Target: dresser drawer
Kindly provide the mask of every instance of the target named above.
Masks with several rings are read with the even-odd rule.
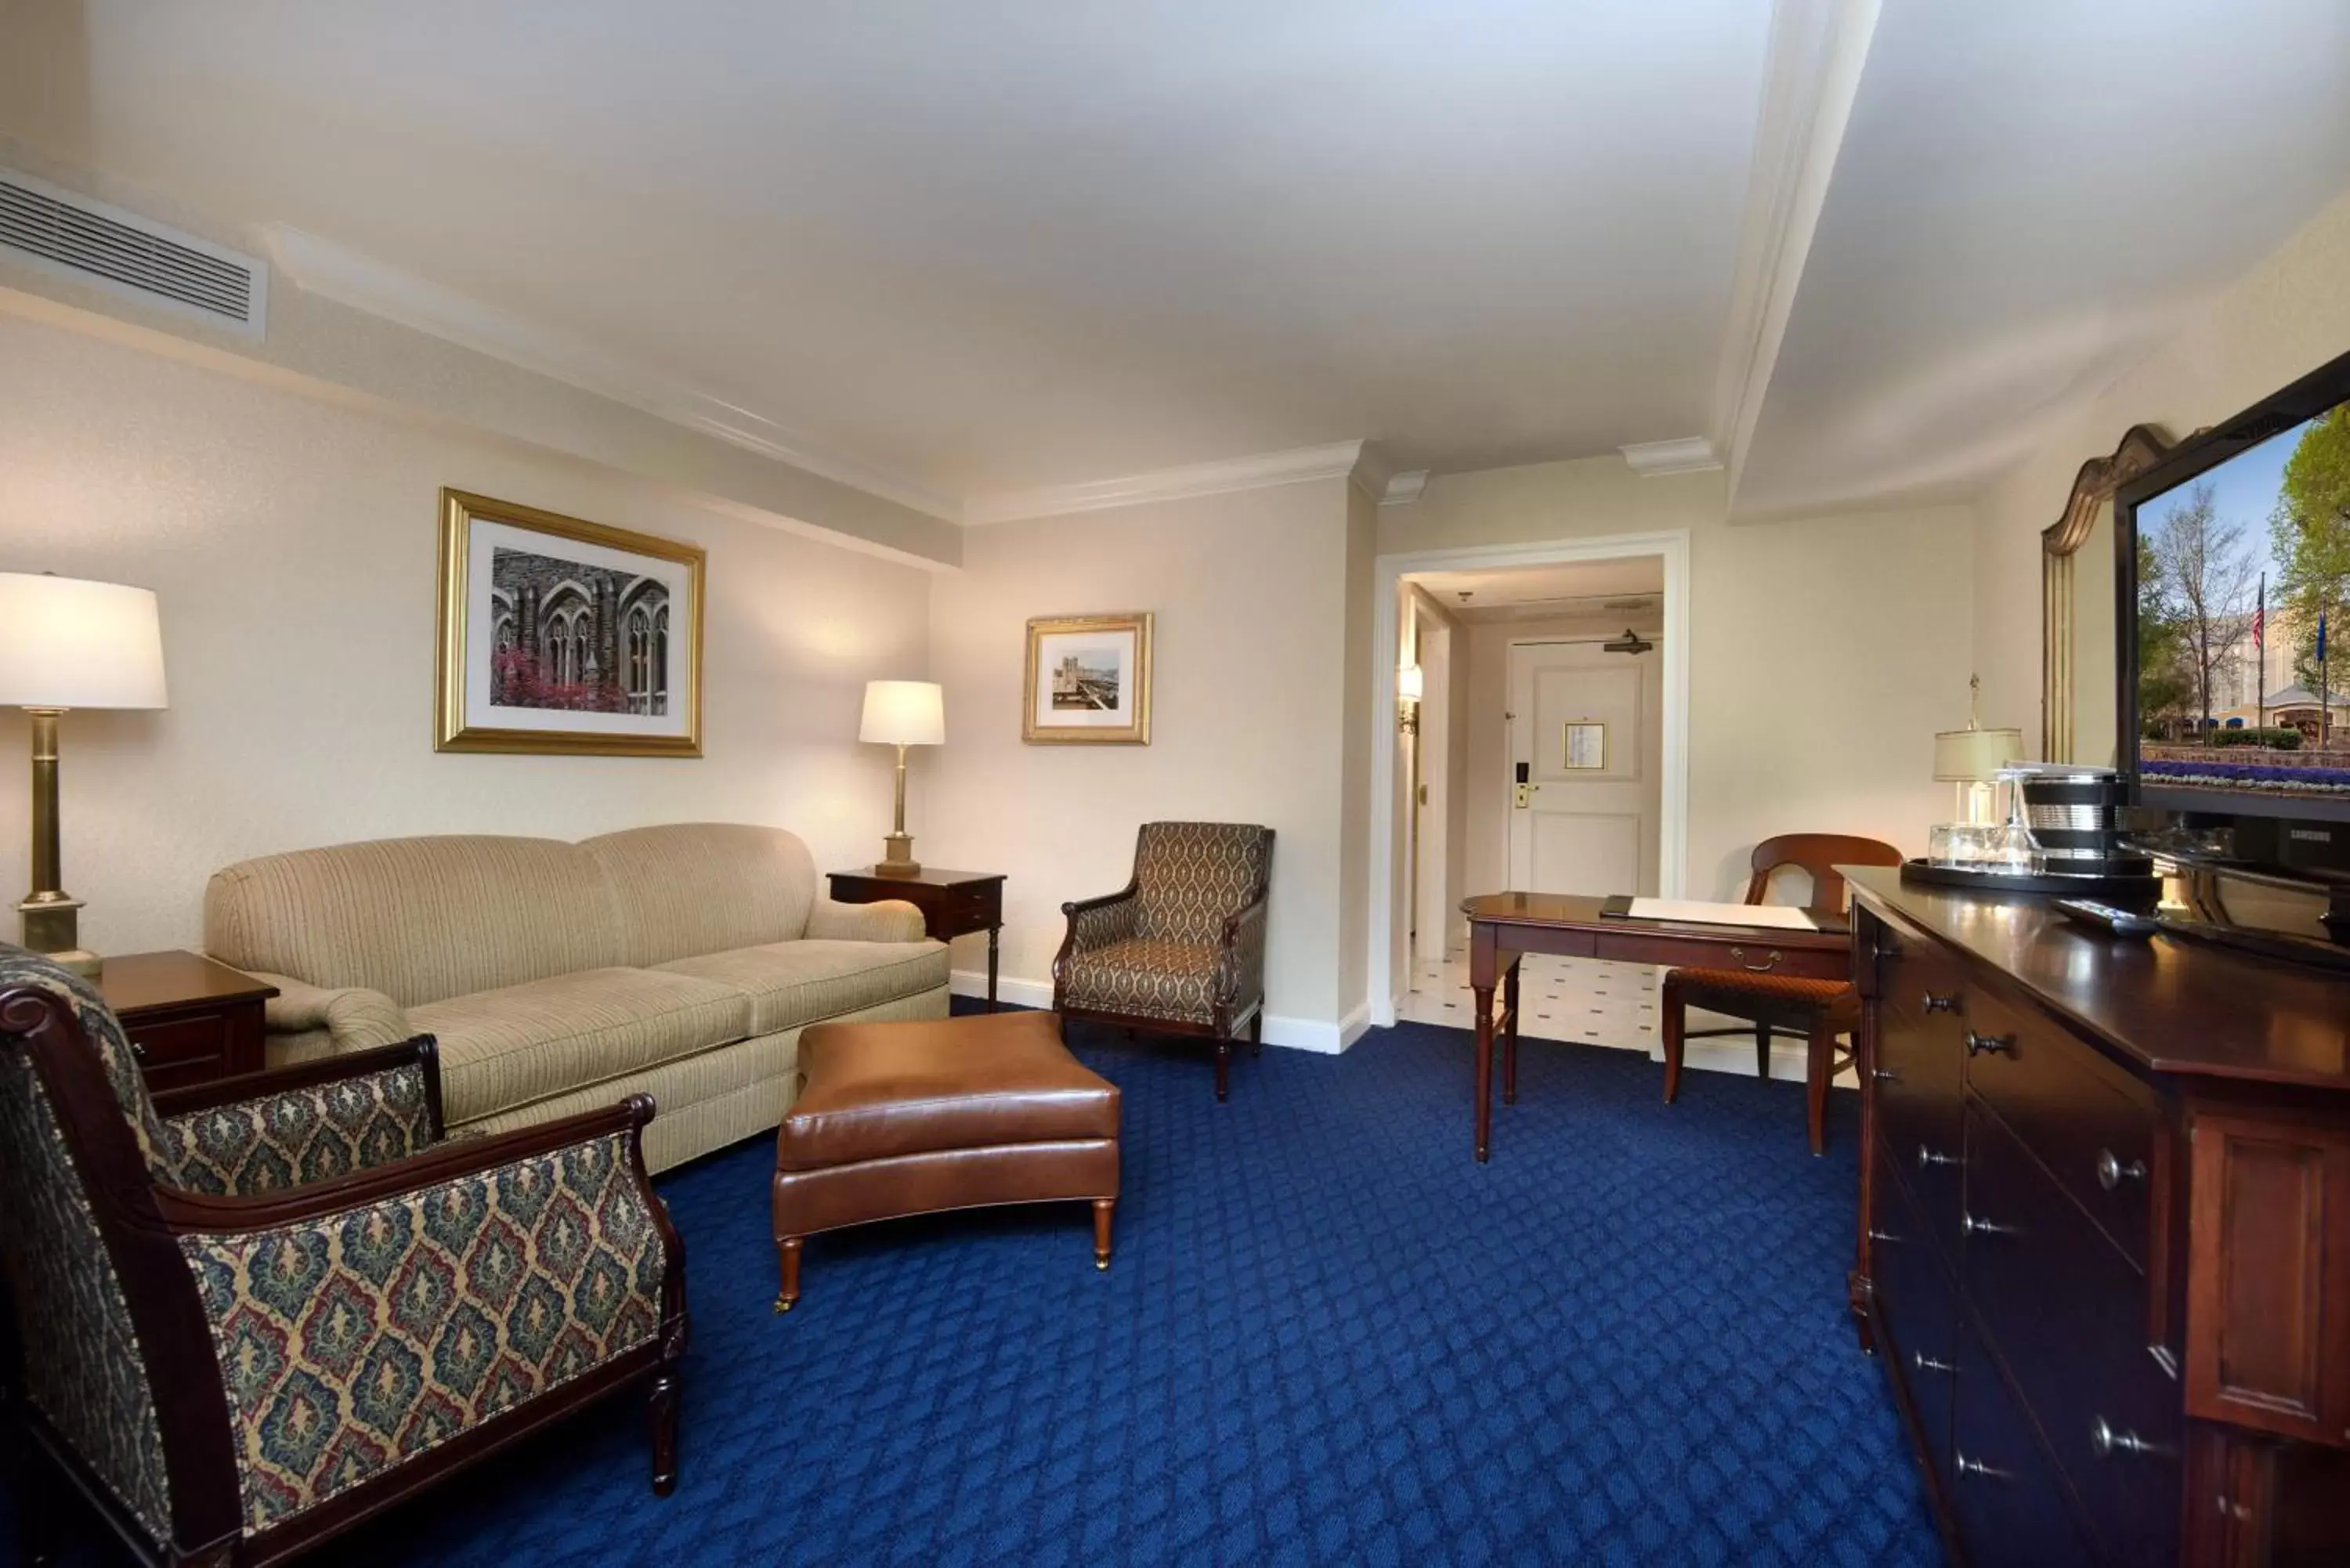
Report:
[[[1951,1478],[1951,1375],[1954,1369],[1955,1292],[1937,1249],[1926,1236],[1921,1213],[1888,1156],[1881,1151],[1876,1177],[1876,1215],[1870,1236],[1872,1310],[1887,1373],[1906,1393],[1918,1439],[1936,1490],[1947,1496]]]
[[[2012,1134],[1977,1103],[1968,1106],[1966,1293],[2071,1483],[2093,1532],[2113,1561],[2131,1563],[2175,1561],[2178,1540],[2183,1396],[2174,1347],[2149,1345],[2152,1305],[2147,1281],[2058,1189]]]
[[[190,1016],[148,1020],[127,1024],[124,1031],[131,1043],[134,1055],[151,1075],[161,1069],[216,1061],[227,1053],[229,1022],[222,1012],[210,1012]]]
[[[2103,1231],[2141,1270],[2147,1267],[2150,1242],[2150,1190],[2163,1177],[2157,1168],[2161,1109],[2150,1094],[2088,1046],[2035,1014],[2026,1014],[1982,987],[1970,987],[1965,997],[1963,1047],[1968,1086],[1991,1106]]]
[[[1954,1335],[1952,1480],[1948,1495],[1960,1538],[1970,1560],[1980,1568],[2081,1568],[2095,1560],[2064,1496],[2063,1485],[1991,1361],[1960,1314]]]
[[[959,888],[950,894],[933,922],[942,929],[959,934],[986,929],[1000,921],[1001,884]]]
[[[1877,1146],[1905,1174],[1923,1212],[1928,1235],[1955,1262],[1962,1200],[1962,1026],[1960,1014],[1960,981],[1956,959],[1918,939],[1887,932],[1891,941],[1879,951],[1878,1050],[1871,1070]]]

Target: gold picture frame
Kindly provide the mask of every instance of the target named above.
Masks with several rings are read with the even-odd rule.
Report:
[[[1147,744],[1150,740],[1152,613],[1127,613],[1031,618],[1028,622],[1022,739],[1028,743]]]
[[[702,660],[705,552],[700,547],[445,487],[442,492],[435,679],[435,750],[462,753],[700,757],[702,753]]]
[[[1607,764],[1607,723],[1603,721],[1586,719],[1565,722],[1562,727],[1561,767],[1563,771],[1606,771]]]

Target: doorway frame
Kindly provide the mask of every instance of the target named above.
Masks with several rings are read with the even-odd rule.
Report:
[[[1647,556],[1660,556],[1663,567],[1661,789],[1659,856],[1659,896],[1683,898],[1687,867],[1690,530],[1675,529],[1579,537],[1506,545],[1488,545],[1380,555],[1374,559],[1372,660],[1373,741],[1370,762],[1370,853],[1367,1006],[1372,1025],[1386,1027],[1395,1023],[1399,973],[1394,959],[1399,906],[1399,816],[1395,781],[1400,762],[1396,680],[1400,639],[1400,588],[1403,576],[1423,572],[1557,565]],[[1455,714],[1452,728],[1462,730],[1463,716]]]

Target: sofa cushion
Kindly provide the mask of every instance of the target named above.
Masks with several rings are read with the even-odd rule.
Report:
[[[660,966],[654,972],[679,974],[729,986],[749,999],[752,1033],[764,1034],[833,1018],[944,986],[949,979],[949,953],[944,944],[931,940],[903,942],[812,940],[741,948],[678,960]]]
[[[578,847],[602,868],[615,898],[619,945],[616,962],[648,968],[688,957],[795,940],[803,936],[816,891],[812,857],[800,838],[782,829],[744,825],[690,824],[645,827],[587,839]]]
[[[380,840],[275,855],[231,866],[212,877],[204,900],[206,952],[240,969],[282,974],[324,989],[361,988],[383,993],[404,1008],[623,962],[613,892],[597,859],[583,847],[552,839],[460,836]]]
[[[738,989],[678,973],[605,968],[436,1002],[409,1010],[411,1024],[438,1037],[446,1117],[453,1126],[745,1037],[750,1032],[751,1000]]]

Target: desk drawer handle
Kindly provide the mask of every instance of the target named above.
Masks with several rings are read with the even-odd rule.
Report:
[[[2117,1454],[2155,1457],[2167,1456],[2169,1450],[2141,1438],[2130,1431],[2116,1429],[2101,1416],[2094,1418],[2091,1436],[2092,1449],[2096,1458],[2104,1459]]]
[[[2016,1227],[1995,1223],[1970,1214],[1964,1214],[1962,1218],[1962,1229],[1967,1234],[1989,1237],[2016,1234]]]
[[[1763,962],[1758,964],[1745,962],[1745,949],[1733,947],[1731,950],[1731,957],[1740,963],[1742,968],[1751,972],[1768,972],[1775,969],[1782,961],[1782,952],[1772,950]]]
[[[2101,1188],[2108,1191],[2115,1190],[2123,1180],[2143,1181],[2147,1175],[2147,1168],[2143,1160],[2134,1160],[2125,1167],[2112,1151],[2101,1148],[2095,1166],[2096,1178]]]
[[[1930,1149],[1927,1145],[1919,1144],[1918,1151],[1918,1163],[1920,1169],[1925,1169],[1939,1166],[1957,1166],[1962,1163],[1960,1157],[1939,1153]]]
[[[1913,1354],[1913,1365],[1918,1371],[1951,1375],[1956,1371],[1953,1365],[1927,1355],[1921,1352],[1917,1352]]]
[[[1955,1012],[1958,1009],[1959,999],[1956,993],[1940,995],[1929,992],[1923,995],[1923,1011],[1929,1014],[1937,1012]]]
[[[1955,1461],[1957,1470],[1962,1475],[1970,1475],[1990,1480],[2003,1480],[2012,1479],[2010,1472],[1996,1468],[1985,1462],[1959,1454]]]
[[[1966,1031],[1964,1038],[1967,1050],[1970,1056],[1983,1054],[2006,1054],[2012,1058],[2015,1046],[2015,1037],[2012,1035],[1992,1035],[1981,1034],[1970,1029]]]

